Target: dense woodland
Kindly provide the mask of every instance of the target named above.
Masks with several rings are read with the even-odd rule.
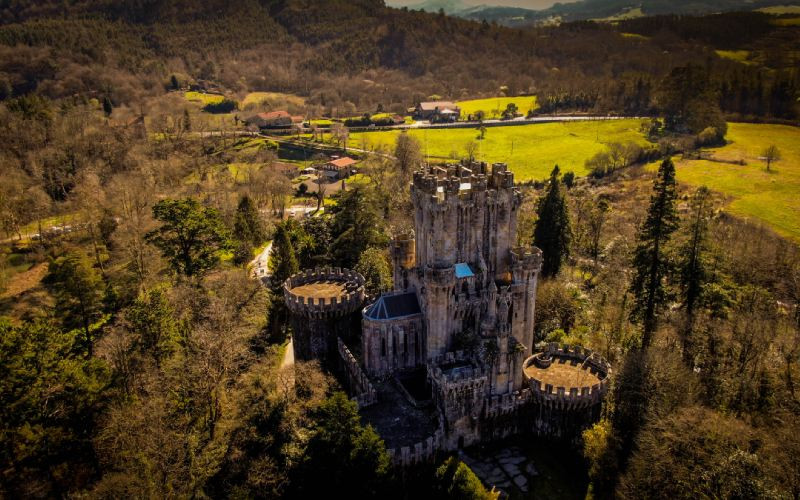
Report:
[[[202,134],[216,126],[207,115],[188,110],[170,82],[201,83],[234,96],[261,89],[307,96],[310,114],[346,115],[378,108],[402,110],[432,93],[451,98],[535,92],[545,112],[587,111],[657,116],[648,131],[655,157],[724,139],[726,118],[797,121],[796,27],[771,25],[763,14],[727,14],[699,19],[663,17],[626,21],[616,26],[576,23],[550,28],[511,29],[438,15],[385,8],[379,1],[283,1],[259,2],[13,2],[0,5],[0,238],[0,497],[313,497],[344,490],[354,497],[492,498],[466,466],[453,457],[403,472],[392,468],[378,434],[363,425],[336,380],[314,363],[281,369],[288,327],[279,284],[296,270],[329,264],[354,268],[366,276],[371,294],[390,287],[387,240],[410,226],[408,180],[423,159],[418,142],[401,134],[392,154],[364,159],[366,180],[335,196],[322,217],[284,221],[285,206],[296,196],[285,165],[270,147],[243,148],[240,138]],[[800,449],[797,383],[800,348],[800,252],[795,244],[724,213],[719,195],[676,187],[672,162],[664,161],[656,176],[635,165],[646,153],[610,149],[590,179],[554,171],[549,180],[524,187],[519,241],[543,247],[547,260],[537,302],[537,339],[583,344],[601,352],[616,369],[603,419],[573,444],[584,460],[594,498],[799,498]],[[265,288],[247,274],[247,263],[266,240],[274,241],[273,286]],[[713,49],[749,49],[758,57],[748,65],[718,57]],[[245,162],[259,167],[235,178],[224,165]],[[48,230],[67,223],[71,230]]]

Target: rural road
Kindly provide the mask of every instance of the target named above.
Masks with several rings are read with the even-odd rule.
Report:
[[[253,268],[253,276],[265,284],[269,277],[270,273],[268,266],[268,260],[272,247],[272,243],[271,241],[262,252],[250,263]]]

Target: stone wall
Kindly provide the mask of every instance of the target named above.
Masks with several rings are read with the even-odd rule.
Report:
[[[377,391],[361,368],[355,357],[341,339],[337,337],[337,341],[338,351],[343,370],[348,378],[349,386],[355,400],[358,404],[360,409],[371,405],[377,403],[378,397]]]
[[[433,435],[422,441],[409,446],[405,446],[397,448],[386,449],[393,463],[400,466],[407,466],[432,460],[442,447],[444,433],[441,427],[435,431]]]
[[[425,352],[423,319],[421,315],[410,316],[389,320],[372,320],[365,315],[362,320],[362,355],[366,369],[370,376],[380,379],[384,379],[399,371],[415,368],[425,363]]]

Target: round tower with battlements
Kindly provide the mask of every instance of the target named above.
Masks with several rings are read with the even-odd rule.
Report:
[[[337,349],[337,337],[348,339],[353,328],[356,311],[360,312],[365,302],[365,280],[363,276],[352,270],[336,268],[323,268],[301,272],[292,276],[285,281],[283,286],[285,303],[290,312],[293,329],[293,345],[295,358],[299,360],[324,360]]]

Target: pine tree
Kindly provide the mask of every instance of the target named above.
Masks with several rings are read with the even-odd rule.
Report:
[[[683,301],[687,314],[691,318],[701,296],[702,288],[707,279],[708,275],[705,265],[704,254],[707,250],[707,241],[708,225],[710,217],[710,192],[707,187],[701,186],[696,192],[691,201],[691,214],[692,218],[690,222],[688,238],[683,248],[679,253],[683,259],[680,266],[682,294]]]
[[[658,314],[668,300],[668,294],[664,281],[671,267],[666,254],[666,247],[678,226],[678,218],[675,206],[677,195],[675,180],[675,166],[668,157],[660,166],[654,185],[646,220],[639,230],[637,247],[634,254],[634,277],[629,289],[634,297],[634,306],[631,314],[632,320],[643,322],[643,332],[642,347],[646,349],[656,328]]]
[[[102,103],[103,110],[106,117],[110,117],[113,111],[113,105],[109,97],[105,96]]]
[[[271,253],[271,258],[269,264],[272,271],[270,279],[272,291],[276,295],[282,297],[282,286],[285,280],[299,271],[299,266],[289,232],[285,225],[280,225],[277,230]]]
[[[85,255],[70,251],[50,264],[48,274],[43,281],[55,299],[55,313],[61,320],[65,329],[77,329],[83,332],[84,337],[82,341],[87,357],[92,357],[97,328],[92,325],[102,318],[103,308],[103,282],[99,274],[93,267]]]
[[[568,209],[559,178],[559,167],[555,166],[551,173],[548,191],[544,198],[540,201],[538,208],[538,219],[534,233],[534,244],[543,251],[543,262],[542,275],[547,276],[555,276],[559,271],[563,260],[569,256],[571,236],[571,230]]]
[[[253,247],[262,244],[265,237],[264,230],[260,215],[257,208],[249,196],[244,195],[240,200],[236,211],[234,225],[234,236],[237,240],[250,243]]]
[[[287,222],[277,227],[269,262],[269,266],[272,272],[269,282],[270,292],[270,305],[268,317],[268,329],[274,342],[281,342],[285,340],[288,323],[288,311],[284,301],[283,290],[283,284],[288,278],[299,271],[298,261],[296,257],[287,220]]]

